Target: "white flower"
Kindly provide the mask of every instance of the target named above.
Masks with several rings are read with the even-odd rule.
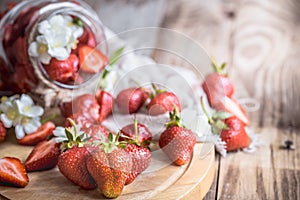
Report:
[[[26,95],[27,94],[22,94],[20,98],[16,95],[9,98],[2,98],[0,108],[1,113],[0,118],[6,128],[10,128],[14,126],[15,128],[16,138],[19,139],[23,138],[27,134],[33,133],[37,128],[41,126],[40,117],[43,115],[44,111],[42,107],[34,105],[34,103],[30,96]]]
[[[36,37],[36,41],[32,42],[29,47],[28,51],[30,56],[34,57],[38,57],[40,61],[44,64],[49,64],[52,57],[53,57],[59,60],[64,60],[68,58],[70,54],[71,50],[76,48],[78,40],[77,40],[83,33],[83,27],[79,26],[74,23],[72,17],[67,15],[55,15],[50,18],[39,23],[38,28],[39,35]]]

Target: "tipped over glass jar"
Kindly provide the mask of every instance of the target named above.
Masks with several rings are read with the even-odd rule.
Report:
[[[0,68],[2,85],[2,89],[8,90],[14,93],[30,93],[42,97],[45,101],[46,107],[60,101],[60,99],[70,97],[74,90],[84,90],[96,79],[109,62],[106,56],[107,50],[105,39],[104,28],[98,16],[88,4],[80,0],[73,1],[59,0],[25,0],[13,6],[3,14],[0,23]]]

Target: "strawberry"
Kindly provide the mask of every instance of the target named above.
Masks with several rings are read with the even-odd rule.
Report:
[[[68,119],[74,120],[73,121],[77,124],[81,124],[83,128],[88,128],[92,126],[95,122],[96,121],[92,118],[87,117],[81,114],[82,113],[76,113],[78,114],[73,114],[73,115],[68,117],[65,122],[64,127],[70,127],[71,125]]]
[[[130,140],[134,140],[139,144],[143,146],[148,147],[150,142],[152,139],[152,134],[149,130],[147,126],[143,124],[137,122],[135,119],[133,124],[129,124],[125,126],[121,129],[120,141],[127,140],[128,142],[128,138]]]
[[[1,159],[0,160],[0,185],[3,185],[17,187],[24,187],[28,185],[29,179],[25,169],[24,165],[18,158],[10,157],[5,157]]]
[[[129,153],[132,161],[132,168],[127,178],[125,183],[126,185],[129,184],[134,181],[136,177],[146,169],[147,169],[150,164],[151,160],[151,153],[149,149],[135,144],[129,144],[125,149],[125,151]]]
[[[80,130],[78,130],[78,126],[73,120],[69,119],[70,123],[72,126],[65,129],[64,130],[65,137],[62,140],[59,136],[57,139],[61,142],[60,148],[64,152],[59,155],[58,160],[57,166],[58,166],[60,172],[70,181],[84,189],[95,189],[96,185],[94,179],[90,175],[87,169],[86,165],[86,161],[90,153],[88,149],[84,144],[88,139],[85,133]],[[56,131],[53,135],[57,135]],[[57,133],[60,135],[61,133]]]
[[[107,129],[103,126],[98,124],[94,124],[87,128],[85,127],[83,127],[83,132],[84,130],[89,138],[90,136],[90,141],[100,140],[102,139],[100,134],[101,134],[105,137],[103,138],[107,138],[109,133]]]
[[[27,56],[26,51],[27,53],[27,49],[26,38],[24,37],[19,37],[15,42],[12,49],[14,52],[14,59],[15,59],[17,63],[22,64],[28,64],[30,62]],[[18,49],[17,50],[17,51],[14,50]]]
[[[1,120],[0,123],[0,143],[4,141],[6,137],[6,133],[7,133],[6,129],[3,124]]]
[[[204,106],[203,99],[203,97],[201,97],[201,105],[204,112],[208,119],[209,124],[212,126],[212,132],[215,134],[220,134],[221,139],[226,143],[226,149],[227,151],[231,151],[243,148],[248,147],[250,143],[250,139],[246,132],[244,127],[244,123],[236,117],[230,113],[229,113],[222,111],[217,111],[212,109],[212,114],[210,117]]]
[[[157,89],[155,85],[153,83],[152,86],[153,88],[155,92],[156,93],[151,95],[151,100],[147,107],[150,115],[154,115],[154,116],[163,114],[167,112],[172,112],[174,108],[174,106],[177,107],[177,108],[180,113],[181,109],[181,105],[180,102],[178,98],[174,93],[163,90]]]
[[[107,57],[99,50],[95,48],[91,47],[87,45],[83,45],[83,46],[78,47],[78,51],[80,63],[80,69],[87,73],[92,73],[92,74],[100,72],[103,69],[107,66],[109,62]]]
[[[89,172],[96,182],[98,186],[98,190],[102,192],[105,197],[110,198],[115,198],[119,196],[122,192],[129,173],[130,173],[132,165],[132,161],[130,155],[123,149],[118,146],[119,142],[118,141],[118,135],[113,135],[110,133],[108,137],[108,142],[106,143],[102,142],[102,145],[97,148],[98,149],[93,150],[87,160],[87,167]]]
[[[132,160],[132,169],[128,176],[128,177],[125,184],[128,184],[134,181],[137,176],[147,168],[150,164],[151,158],[151,154],[149,149],[148,148],[150,143],[152,139],[152,134],[145,125],[141,124],[135,119],[133,124],[130,124],[126,126],[121,129],[121,134],[119,140],[120,141],[126,140],[129,144],[125,149],[130,155]]]
[[[48,141],[43,141],[39,143],[36,145],[28,156],[24,164],[27,172],[39,171],[51,169],[56,166],[58,159],[58,157],[60,153],[59,144],[57,143],[52,139]]]
[[[59,104],[59,108],[61,112],[61,113],[65,118],[69,117],[73,115],[73,106],[72,101],[68,101],[66,102],[62,102]]]
[[[99,115],[98,122],[100,123],[105,119],[112,113],[113,105],[114,100],[112,95],[109,93],[103,90],[101,90],[96,93],[96,98],[98,102],[99,106],[100,104]]]
[[[226,96],[230,98],[233,95],[235,88],[233,84],[228,77],[227,73],[225,73],[225,71],[226,63],[223,63],[220,67],[216,65],[213,61],[212,65],[214,69],[215,72],[210,74],[206,76],[204,82],[202,83],[202,87],[206,94],[208,98],[208,100],[211,106],[214,107],[218,104],[220,98]]]
[[[243,122],[245,126],[248,126],[250,124],[250,120],[242,106],[234,99],[232,98],[228,98],[226,95],[220,102],[218,107],[217,108],[218,110],[222,110],[230,113],[237,117],[237,118]]]
[[[189,162],[190,159],[193,151],[193,149],[196,143],[196,137],[194,133],[190,130],[186,128],[179,122],[180,120],[178,110],[175,106],[173,113],[170,113],[170,120],[171,121],[166,124],[167,127],[165,131],[163,131],[159,139],[159,144],[160,148],[164,151],[171,160],[175,164],[179,166],[183,165]]]
[[[35,88],[37,84],[38,80],[34,73],[34,71],[31,65],[29,64],[24,65],[22,64],[16,64],[15,67],[15,72],[12,79],[10,77],[12,76],[8,76],[4,77],[3,75],[3,79],[5,80],[5,83],[10,83],[8,84],[7,84],[12,91],[19,93],[23,93],[30,92],[32,88]]]
[[[92,118],[89,120],[93,121],[92,120],[96,121],[99,117],[99,111],[100,107],[96,98],[96,97],[90,94],[84,94],[77,97],[76,98],[73,102],[73,107],[72,105],[73,110],[73,114],[75,114],[79,113],[86,117],[87,118]]]
[[[85,27],[84,26],[84,31],[82,35],[78,38],[79,43],[78,44],[79,47],[83,45],[87,45],[94,48],[96,47],[96,40],[92,32]]]
[[[225,120],[225,124],[227,125],[228,129],[226,129],[222,130],[221,135],[221,137],[222,141],[226,142],[226,147],[227,151],[232,151],[248,147],[250,143],[250,139],[245,130],[243,122],[241,122],[238,118],[234,117],[230,117]]]
[[[94,180],[90,175],[87,169],[86,162],[87,159],[90,153],[89,152],[86,147],[79,147],[75,146],[61,154],[59,157],[57,165],[61,173],[68,179],[75,184],[83,188],[84,189],[88,189],[88,190],[96,188],[96,184]]]
[[[19,144],[24,145],[33,146],[44,140],[51,135],[52,135],[54,128],[55,130],[55,125],[53,122],[49,121],[39,127],[35,132],[26,135],[21,139],[19,139],[17,140]]]
[[[119,93],[116,98],[116,104],[121,113],[126,113],[124,114],[128,113],[130,114],[135,113],[141,108],[147,99],[148,98],[148,94],[141,88],[136,88],[132,87],[132,88],[125,89],[119,92]]]
[[[48,65],[44,65],[44,67],[48,75],[51,79],[62,83],[66,83],[73,82],[76,80],[78,71],[79,61],[78,57],[74,54],[70,54],[70,56],[65,60],[58,60],[54,58],[53,57]]]

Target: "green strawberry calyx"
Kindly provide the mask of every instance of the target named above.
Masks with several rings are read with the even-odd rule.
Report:
[[[92,144],[95,146],[102,146],[103,149],[105,153],[110,153],[115,150],[119,148],[125,148],[127,144],[127,142],[125,141],[119,141],[120,133],[114,134],[110,132],[108,135],[107,140],[103,138],[100,140],[93,141]]]
[[[211,115],[209,115],[209,114],[205,108],[203,100],[203,98],[201,95],[200,101],[202,109],[204,113],[208,119],[208,123],[210,124],[212,129],[212,133],[217,134],[218,134],[223,130],[228,130],[228,128],[226,124],[225,125],[224,120],[232,116],[233,115],[227,112],[221,111],[217,111],[213,109],[212,110]]]
[[[166,90],[160,89],[153,83],[151,85],[153,90],[154,91],[149,94],[150,99],[152,99],[159,94],[162,93],[166,92]]]
[[[138,146],[149,148],[148,145],[154,142],[151,140],[146,140],[142,142],[139,142],[139,134],[138,125],[138,121],[135,117],[134,122],[134,138],[131,138],[127,136],[122,134],[122,138],[126,139],[128,145],[129,144],[134,144]]]
[[[55,135],[55,140],[57,143],[61,143],[60,148],[62,152],[72,148],[75,146],[80,147],[84,146],[87,142],[90,139],[85,132],[81,131],[81,125],[76,124],[72,119],[68,118],[69,122],[71,123],[71,127],[63,128],[65,127],[57,127],[53,132],[54,137]]]
[[[220,66],[217,64],[215,60],[212,60],[212,66],[215,72],[221,75],[223,75],[227,77],[228,75],[228,74],[225,70],[227,63],[223,62]]]
[[[179,112],[179,111],[176,105],[174,105],[173,104],[174,108],[172,112],[169,112],[169,115],[170,121],[165,124],[166,127],[168,128],[172,126],[185,127],[181,122],[181,118]]]

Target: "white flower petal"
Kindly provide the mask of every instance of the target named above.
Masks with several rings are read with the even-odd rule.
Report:
[[[59,143],[64,141],[68,141],[68,139],[66,138],[58,137],[54,139],[56,143]]]
[[[29,47],[28,50],[28,52],[29,56],[34,57],[38,57],[39,56],[38,47],[38,43],[36,42],[32,42]]]
[[[44,34],[50,30],[51,28],[51,26],[47,20],[45,20],[41,22],[38,24],[38,32],[42,34]]]
[[[3,112],[0,117],[2,122],[6,129],[7,128],[11,128],[13,124],[13,121],[8,118],[7,117]]]
[[[34,106],[29,109],[27,110],[26,111],[24,114],[22,113],[23,115],[34,118],[34,117],[38,117],[42,115],[43,115],[44,111],[44,109],[42,107],[38,106]]]
[[[80,27],[76,26],[79,27],[74,30],[73,31],[73,37],[75,38],[79,38],[83,33],[84,32],[82,27]]]
[[[50,25],[53,26],[64,26],[64,17],[61,15],[56,15],[52,17],[51,17],[49,21]]]
[[[38,128],[39,127],[34,124],[30,123],[25,123],[27,124],[23,125],[25,133],[27,134],[31,134],[35,132]]]
[[[65,129],[66,128],[62,127],[59,126],[58,128],[57,126],[53,132],[53,135],[57,137],[66,137],[65,130]]]
[[[51,56],[47,53],[43,53],[45,54],[40,54],[39,60],[40,58],[41,63],[45,64],[49,64],[51,59]]]
[[[24,94],[23,93],[20,99],[20,100],[23,104],[27,106],[31,106],[35,104],[34,103],[32,99],[29,95]]]
[[[65,48],[54,48],[50,50],[50,48],[48,52],[48,53],[52,56],[59,60],[64,60],[68,58],[69,56],[69,54]]]
[[[18,139],[22,139],[25,135],[25,133],[22,126],[20,125],[16,125],[15,128],[15,132],[17,140]]]
[[[38,35],[36,39],[37,43],[46,44],[48,43],[47,37],[43,36],[45,35],[40,35],[39,37]]]
[[[64,15],[63,17],[66,24],[73,21],[73,18],[69,15]]]

